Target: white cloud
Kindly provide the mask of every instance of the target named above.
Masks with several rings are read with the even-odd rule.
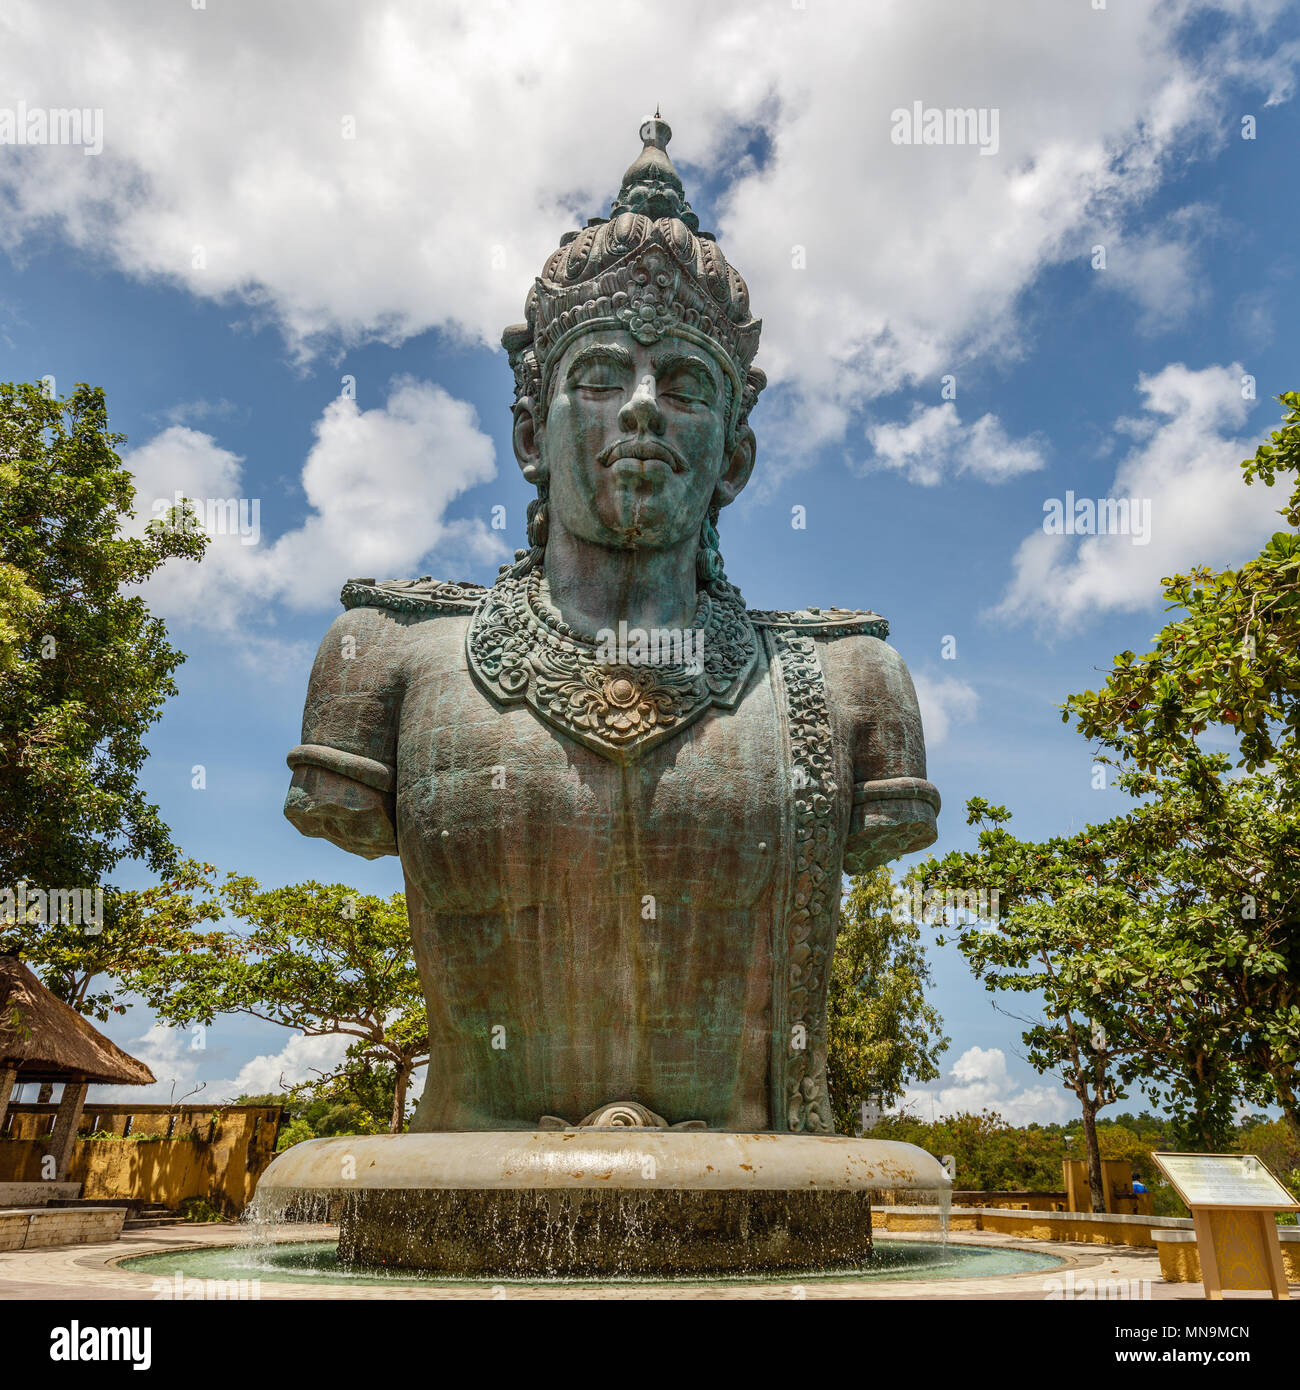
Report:
[[[345,556],[350,574],[403,575],[431,551],[451,544],[490,555],[504,554],[502,543],[487,531],[481,520],[450,522],[443,516],[449,503],[465,489],[496,477],[493,443],[479,428],[474,408],[436,387],[404,377],[395,382],[385,408],[360,411],[352,399],[333,400],[314,429],[315,441],[302,472],[302,483],[313,512],[302,527],[279,537],[268,554],[268,568],[288,603],[299,608],[315,606],[340,578],[339,561]]]
[[[156,516],[154,501],[172,502],[178,490],[193,499],[244,499],[241,521],[259,519],[262,534],[255,545],[231,526],[216,529],[201,562],[171,560],[142,587],[151,608],[168,619],[196,622],[257,642],[267,603],[274,600],[299,610],[333,604],[343,580],[351,576],[400,577],[419,572],[428,556],[505,557],[502,543],[478,520],[447,520],[446,509],[460,493],[495,476],[494,446],[480,429],[473,408],[438,387],[406,377],[395,379],[384,406],[362,411],[350,397],[332,400],[314,426],[315,441],[302,468],[301,481],[310,511],[300,525],[285,527],[270,541],[284,503],[245,496],[241,458],[221,447],[211,435],[175,424],[123,458],[137,479],[136,531]]]
[[[1044,460],[1035,440],[1010,440],[996,415],[986,414],[969,426],[964,426],[952,401],[931,407],[915,406],[907,424],[888,423],[868,426],[867,433],[876,465],[905,472],[911,481],[932,487],[951,474],[971,473],[985,481],[996,483],[1044,467]]]
[[[1246,339],[1253,350],[1262,351],[1272,343],[1276,335],[1276,324],[1274,314],[1277,297],[1265,290],[1243,293],[1234,300],[1231,313],[1233,331],[1238,337]]]
[[[321,1072],[329,1073],[342,1061],[351,1038],[341,1035],[306,1036],[294,1032],[279,1052],[258,1055],[245,1062],[235,1078],[199,1079],[207,1057],[205,1030],[200,1026],[187,1029],[169,1028],[155,1022],[142,1037],[134,1040],[127,1050],[151,1068],[157,1081],[151,1086],[97,1086],[91,1099],[98,1103],[178,1103],[191,1092],[191,1104],[228,1102],[240,1095],[278,1093]]]
[[[248,411],[223,397],[216,401],[201,399],[174,404],[150,417],[164,419],[167,424],[192,426],[205,421],[246,417]]]
[[[229,1095],[279,1093],[288,1087],[313,1078],[319,1073],[330,1073],[341,1063],[353,1038],[338,1034],[311,1036],[295,1034],[278,1053],[259,1055],[246,1062],[235,1079],[227,1088]],[[226,1083],[216,1083],[214,1090]]]
[[[949,1075],[952,1084],[934,1090],[910,1089],[905,1093],[900,1106],[923,1119],[930,1119],[932,1104],[935,1117],[950,1116],[962,1112],[977,1113],[986,1109],[996,1112],[1012,1125],[1021,1126],[1031,1123],[1056,1123],[1071,1118],[1076,1110],[1060,1084],[1022,1086],[1009,1076],[1005,1053],[999,1048],[970,1047],[954,1063]]]
[[[1213,229],[1216,219],[1208,207],[1194,204],[1170,216],[1160,227],[1138,233],[1101,234],[1107,257],[1105,270],[1097,272],[1094,283],[1102,289],[1118,290],[1131,297],[1139,307],[1138,327],[1144,334],[1166,332],[1185,321],[1192,312],[1209,301],[1209,285],[1200,265],[1199,248],[1202,241]]]
[[[932,750],[944,742],[953,724],[970,722],[975,716],[978,704],[978,694],[970,684],[954,677],[932,678],[922,673],[912,673],[921,714],[927,747]]]
[[[1139,441],[1120,464],[1106,497],[1150,502],[1150,543],[1136,545],[1131,535],[1087,536],[1048,534],[1039,527],[1022,542],[1014,558],[1014,576],[991,616],[1009,622],[1032,620],[1045,627],[1085,623],[1100,612],[1150,610],[1163,602],[1160,579],[1195,565],[1225,566],[1246,560],[1280,524],[1276,512],[1283,499],[1259,483],[1247,487],[1241,479],[1240,461],[1254,452],[1254,444],[1239,434],[1254,403],[1242,398],[1243,367],[1238,363],[1195,370],[1174,362],[1153,375],[1139,377],[1143,413],[1117,422],[1117,429]]]
[[[947,8],[939,26],[928,8],[824,2],[804,8],[666,0],[654,10],[653,31],[690,40],[646,46],[647,10],[629,0],[424,5],[385,0],[361,7],[339,0],[224,0],[220,5],[87,7],[64,0],[9,0],[0,69],[3,87],[29,103],[103,108],[105,153],[89,159],[77,148],[9,149],[0,176],[6,240],[18,255],[57,236],[140,277],[160,277],[279,325],[295,352],[317,347],[321,336],[398,341],[433,327],[489,345],[521,314],[526,289],[565,228],[607,208],[646,108],[657,99],[675,127],[674,158],[730,177],[718,218],[723,245],[748,279],[766,328],[760,363],[787,388],[763,417],[768,451],[801,460],[863,419],[866,403],[985,354],[1011,359],[1023,350],[1015,301],[1046,265],[1086,261],[1099,229],[1122,233],[1173,161],[1232,133],[1221,91],[1225,72],[1275,102],[1291,91],[1297,51],[1261,37],[1279,6],[1244,3],[1216,38],[1187,46],[1177,32],[1197,0],[1134,0],[1102,10],[1024,0],[975,0]],[[893,145],[891,113],[918,100],[936,106],[997,107],[1001,142],[994,158],[969,147]],[[1150,245],[1145,258],[1170,284],[1188,282],[1175,252]],[[761,169],[743,155],[744,136],[759,130],[771,144]]]
[[[1126,228],[1161,181],[1171,157],[1223,137],[1214,57],[1207,48],[1196,58],[1175,53],[1174,30],[1190,5],[1086,7],[972,3],[946,9],[941,33],[922,6],[832,27],[833,33],[780,34],[790,53],[787,76],[775,79],[782,96],[781,125],[772,161],[762,172],[736,182],[722,225],[723,243],[747,275],[768,327],[764,362],[771,374],[797,387],[786,422],[788,451],[836,437],[869,398],[954,371],[970,358],[1010,361],[1025,350],[1015,299],[1048,264],[1086,264],[1099,232]],[[996,106],[1000,112],[1000,152],[986,159],[970,148],[891,146],[887,114],[920,99],[932,106]],[[1251,15],[1243,14],[1232,44],[1246,76]],[[795,244],[807,247],[807,270],[791,271],[790,251]]]
[[[155,1021],[141,1037],[132,1040],[127,1049],[131,1055],[148,1066],[156,1078],[155,1083],[147,1086],[95,1086],[90,1100],[102,1103],[131,1103],[150,1104],[177,1101],[200,1085],[197,1079],[205,1054],[203,1049],[192,1045],[203,1032],[166,1027]],[[213,1088],[207,1087],[198,1094],[205,1096]]]

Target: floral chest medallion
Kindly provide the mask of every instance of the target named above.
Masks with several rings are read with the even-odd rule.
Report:
[[[693,628],[688,630],[620,628],[590,636],[573,631],[546,601],[539,570],[521,578],[504,576],[487,591],[466,632],[470,671],[485,690],[504,704],[526,702],[541,721],[608,759],[626,762],[684,729],[713,705],[734,709],[757,659],[758,639],[739,595],[700,593]]]

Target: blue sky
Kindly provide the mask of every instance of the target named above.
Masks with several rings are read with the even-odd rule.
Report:
[[[607,210],[646,112],[661,103],[689,198],[749,283],[771,382],[751,420],[760,441],[755,481],[720,526],[728,572],[754,608],[837,604],[881,611],[918,682],[930,741],[930,775],[945,797],[937,851],[971,845],[962,806],[974,794],[1008,804],[1022,835],[1049,835],[1117,812],[1123,798],[1092,786],[1092,754],[1054,707],[1160,626],[1159,576],[1192,564],[1242,560],[1270,533],[1280,499],[1237,482],[1236,465],[1278,421],[1277,392],[1296,387],[1300,268],[1290,164],[1300,133],[1293,94],[1300,24],[1284,4],[951,4],[710,6],[686,45],[640,46],[640,6],[405,6],[283,5],[260,27],[246,4],[178,12],[17,1],[0,24],[0,104],[102,109],[104,149],[0,147],[0,377],[101,384],[140,486],[141,516],[173,490],[259,500],[259,544],[218,536],[197,572],[169,568],[147,591],[189,659],[150,743],[144,782],[187,854],[274,884],[317,878],[387,893],[402,887],[396,860],[368,863],[296,834],[280,814],[310,660],[347,576],[425,574],[487,582],[521,537],[528,494],[509,449],[510,374],[496,340],[563,231]],[[952,1038],[936,1108],[996,1106],[1015,1119],[1072,1117],[1071,1099],[1017,1058],[1018,1035],[951,949],[935,950],[935,998]],[[264,1024],[220,1020],[199,1052],[136,1009],[106,1031],[152,1063],[163,1085],[266,1088],[332,1055]],[[1045,536],[1044,504],[1067,494],[1148,500],[1151,538]],[[892,113],[913,104],[998,111],[998,149],[892,143]],[[52,10],[68,19],[57,53],[48,38]],[[505,536],[489,528],[495,505],[506,507]]]

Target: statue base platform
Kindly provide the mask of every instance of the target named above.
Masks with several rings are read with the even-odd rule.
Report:
[[[470,1132],[336,1137],[305,1142],[281,1153],[261,1177],[252,1213],[260,1220],[337,1219],[341,1226],[339,1254],[344,1263],[440,1271],[451,1275],[493,1277],[618,1277],[834,1270],[855,1267],[871,1255],[871,1194],[882,1192],[926,1194],[921,1200],[934,1201],[951,1188],[947,1174],[932,1156],[910,1144],[839,1136],[685,1131],[627,1128]]]

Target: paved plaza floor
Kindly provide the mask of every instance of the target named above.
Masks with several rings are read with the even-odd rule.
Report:
[[[1204,1301],[1201,1284],[1168,1284],[1161,1280],[1157,1253],[1152,1249],[1017,1240],[998,1234],[965,1231],[953,1239],[955,1244],[1033,1251],[1059,1257],[1060,1265],[1013,1275],[959,1279],[818,1278],[802,1283],[792,1278],[770,1282],[501,1284],[482,1282],[457,1285],[390,1282],[381,1286],[322,1282],[276,1282],[270,1275],[260,1278],[257,1294],[262,1300],[444,1300],[523,1299],[702,1300],[880,1299],[897,1300],[1075,1300],[1136,1298],[1165,1302]],[[0,1300],[157,1300],[159,1272],[122,1269],[121,1262],[136,1256],[176,1252],[178,1270],[184,1271],[184,1251],[246,1243],[247,1231],[235,1225],[178,1225],[125,1233],[120,1240],[105,1244],[56,1247],[0,1253]],[[284,1237],[295,1241],[332,1239],[335,1228],[297,1225],[283,1228]],[[1267,1299],[1267,1294],[1231,1293],[1226,1301]],[[934,1240],[934,1236],[889,1233],[889,1240]],[[1290,1285],[1292,1298],[1300,1298],[1300,1284]]]

